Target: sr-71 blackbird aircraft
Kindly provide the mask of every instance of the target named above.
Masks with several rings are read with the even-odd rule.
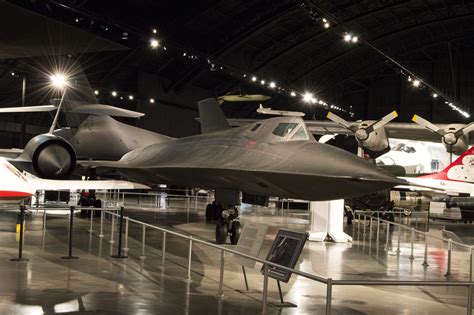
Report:
[[[30,163],[37,174],[50,177],[67,176],[73,172],[75,164],[88,168],[117,170],[131,180],[149,183],[164,183],[172,185],[215,189],[215,198],[226,210],[222,212],[223,219],[217,224],[216,237],[218,243],[224,243],[230,231],[232,243],[236,243],[240,234],[240,223],[231,219],[238,217],[234,206],[239,204],[239,193],[256,196],[273,196],[312,200],[331,200],[352,197],[406,183],[365,160],[338,148],[316,142],[307,129],[302,119],[297,117],[285,117],[273,118],[238,128],[230,127],[217,101],[212,98],[198,102],[202,134],[176,139],[120,123],[106,114],[121,115],[119,111],[103,105],[87,105],[74,109],[90,115],[78,127],[59,130],[33,138],[26,146],[24,151],[13,161],[23,165]],[[134,116],[128,110],[125,114]],[[85,139],[90,146],[84,145]]]

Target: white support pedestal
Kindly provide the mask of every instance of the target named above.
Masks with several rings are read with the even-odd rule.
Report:
[[[322,201],[310,202],[311,222],[311,227],[309,241],[317,241],[322,242],[329,238],[335,242],[348,242],[352,241],[352,237],[343,232],[344,204],[344,200],[334,200],[330,201]]]

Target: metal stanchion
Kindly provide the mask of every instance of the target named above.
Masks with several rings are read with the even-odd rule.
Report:
[[[99,238],[103,238],[104,237],[103,228],[104,215],[104,211],[101,211],[100,224],[100,231]]]
[[[166,232],[163,232],[162,247],[162,266],[166,265],[165,264],[166,254]]]
[[[61,258],[66,259],[77,259],[80,258],[76,256],[72,256],[72,248],[73,230],[73,220],[75,207],[71,205],[70,210],[69,231],[69,249],[68,256],[64,256]]]
[[[380,218],[378,218],[377,221],[377,230],[376,243],[379,243],[379,239],[380,225]]]
[[[390,222],[387,222],[386,231],[386,246],[388,249],[389,238],[390,226]]]
[[[145,249],[146,233],[146,226],[144,225],[142,225],[142,255],[140,257],[141,261],[142,260],[146,259],[145,253]]]
[[[331,314],[332,294],[332,280],[333,279],[329,278],[327,280],[327,287],[326,304],[326,315],[330,315]]]
[[[470,258],[470,268],[469,277],[470,281],[472,281],[473,267],[473,261],[474,263],[473,256],[473,247],[471,246],[469,246]]]
[[[448,256],[447,267],[447,271],[445,275],[445,276],[449,278],[451,275],[451,269],[452,251],[452,240],[450,239],[448,239]]]
[[[470,284],[467,288],[468,293],[467,304],[467,313],[468,315],[472,315],[472,287]]]
[[[412,227],[411,234],[411,255],[410,253],[409,259],[413,260],[414,258],[414,241],[415,235],[415,231]]]
[[[401,233],[401,226],[399,222],[398,227],[398,240],[397,249],[397,253],[400,253],[400,249]]]
[[[129,250],[128,245],[129,226],[129,216],[125,217],[126,222],[125,227],[125,244],[123,249],[125,254],[126,255],[127,255]]]
[[[47,212],[44,208],[43,213],[43,230],[47,229],[46,228],[46,226]]]
[[[371,215],[369,225],[369,239],[372,239],[372,228],[373,222],[373,218]]]
[[[363,230],[363,237],[365,241],[366,229],[366,215],[364,215]]]
[[[115,216],[112,212],[111,217],[112,217],[111,220],[111,234],[109,243],[113,244],[114,243],[115,243],[114,237],[115,229]]]
[[[361,224],[360,219],[360,213],[358,213],[358,221],[357,234],[360,234],[360,222]]]
[[[90,229],[87,231],[90,233],[94,232],[93,231],[93,220],[94,210],[90,210]]]
[[[263,286],[262,309],[262,314],[265,314],[266,312],[267,307],[268,289],[268,266],[265,262],[264,267],[264,281]]]
[[[122,240],[123,222],[123,217],[124,207],[121,207],[120,212],[119,230],[118,249],[117,255],[113,255],[110,257],[115,258],[129,258],[125,255],[122,255]]]
[[[189,239],[189,243],[188,260],[187,274],[186,279],[187,281],[191,281],[191,273],[192,255],[192,246],[193,242],[192,240],[192,236],[190,236]]]
[[[220,273],[219,290],[217,296],[220,298],[224,298],[223,286],[224,274],[224,254],[225,254],[224,250],[221,250],[221,254],[220,269]]]
[[[25,216],[24,214],[25,210],[25,206],[24,205],[20,205],[20,227],[19,246],[19,253],[17,258],[13,258],[9,260],[14,261],[27,261],[30,259],[23,258],[23,252],[24,230],[24,220]]]
[[[427,259],[428,257],[428,235],[429,234],[425,233],[425,245],[424,258],[424,262],[421,264],[425,267],[429,266]]]

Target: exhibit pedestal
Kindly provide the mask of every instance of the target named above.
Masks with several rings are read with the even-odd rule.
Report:
[[[339,200],[310,202],[311,222],[311,227],[309,241],[316,241],[321,242],[326,240],[330,240],[336,242],[349,242],[353,239],[343,231],[344,207],[344,200]]]

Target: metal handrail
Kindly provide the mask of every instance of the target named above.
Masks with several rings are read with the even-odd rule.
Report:
[[[416,229],[407,226],[403,224],[397,223],[382,219],[378,218],[375,219],[385,223],[403,228],[411,231],[412,229],[416,233],[422,234],[429,237],[447,242],[451,242],[453,244],[469,249],[472,247],[469,245],[463,244],[455,241],[434,235],[432,235],[427,232],[420,231]],[[362,214],[362,216],[367,217],[371,217],[373,216],[365,215],[367,214]]]
[[[133,219],[127,218],[128,221],[173,235],[186,239],[190,241],[200,243],[213,248],[240,256],[268,266],[272,266],[277,268],[282,269],[315,281],[326,284],[330,281],[332,285],[384,285],[392,286],[394,285],[411,286],[462,286],[469,287],[474,285],[474,282],[470,281],[417,281],[395,280],[336,280],[331,278],[327,278],[280,265],[267,260],[252,256],[218,245],[212,243],[195,237],[153,225]],[[114,216],[120,217],[118,214],[111,212],[107,212]]]

